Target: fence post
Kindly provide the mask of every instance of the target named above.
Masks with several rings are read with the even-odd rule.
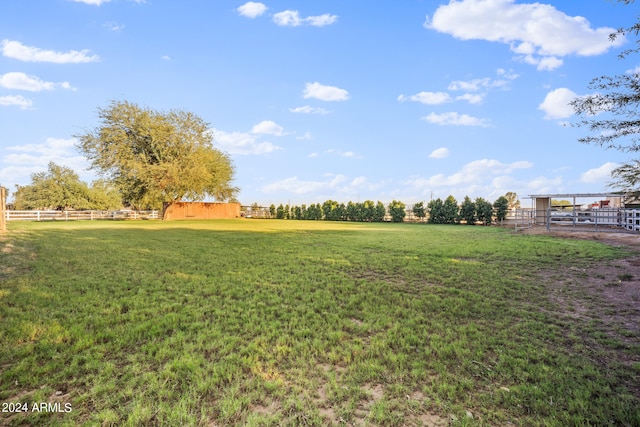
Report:
[[[549,207],[546,212],[546,225],[547,231],[550,231],[551,221],[551,210]]]
[[[0,233],[3,233],[7,231],[6,222],[7,220],[6,215],[6,191],[5,187],[0,187]]]

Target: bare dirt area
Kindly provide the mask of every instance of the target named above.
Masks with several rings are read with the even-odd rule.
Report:
[[[548,283],[549,298],[555,312],[563,318],[577,320],[585,345],[597,351],[606,347],[615,349],[613,359],[600,360],[597,362],[603,366],[619,363],[631,369],[640,362],[640,234],[630,233],[613,233],[574,231],[547,231],[543,226],[522,231],[527,234],[542,234],[565,239],[580,239],[597,241],[605,244],[629,249],[630,256],[620,259],[600,262],[589,267],[570,267],[561,271],[545,271],[539,272],[541,279]],[[640,399],[640,384],[626,384]]]
[[[522,232],[529,234],[544,234],[558,238],[591,240],[614,246],[628,248],[633,254],[629,257],[617,260],[601,262],[587,268],[570,267],[561,273],[541,273],[545,276],[550,274],[568,284],[575,282],[580,291],[597,300],[600,299],[602,309],[610,307],[617,313],[603,314],[605,318],[611,317],[630,316],[626,321],[618,320],[636,332],[640,332],[640,234],[630,233],[614,233],[571,231],[548,231],[543,227],[533,227]],[[577,312],[582,311],[578,308]]]

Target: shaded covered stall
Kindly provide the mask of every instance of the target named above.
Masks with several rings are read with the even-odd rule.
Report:
[[[634,214],[632,209],[625,208],[625,197],[623,193],[612,192],[610,193],[566,193],[529,195],[533,202],[533,216],[536,225],[544,225],[549,229],[556,226],[589,227],[599,231],[614,230],[627,227],[627,217]],[[553,204],[554,200],[570,200],[570,204]],[[589,202],[583,201],[590,198]]]

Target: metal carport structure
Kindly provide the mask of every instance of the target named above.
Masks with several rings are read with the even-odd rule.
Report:
[[[528,195],[532,200],[532,218],[534,223],[538,225],[545,225],[548,230],[556,226],[577,228],[596,231],[640,231],[640,209],[625,209],[625,194],[617,192],[607,193],[565,193]],[[552,199],[569,199],[573,202],[570,206],[570,211],[563,210],[561,206],[552,206]],[[585,209],[577,203],[578,199],[598,199],[597,207],[590,205]]]

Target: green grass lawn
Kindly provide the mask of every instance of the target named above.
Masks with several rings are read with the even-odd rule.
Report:
[[[560,291],[553,275],[632,255],[629,251],[595,242],[516,234],[503,228],[408,224],[366,224],[273,220],[233,220],[190,222],[118,222],[10,223],[10,232],[0,239],[0,399],[0,425],[206,426],[349,425],[399,426],[404,425],[571,426],[640,425],[640,342],[636,333],[617,329],[624,339],[615,338],[595,312],[590,323],[567,315],[551,295]],[[12,414],[16,403],[28,403],[28,413]],[[586,298],[578,290],[565,289],[575,299]],[[52,404],[40,412],[32,410],[42,402]]]

